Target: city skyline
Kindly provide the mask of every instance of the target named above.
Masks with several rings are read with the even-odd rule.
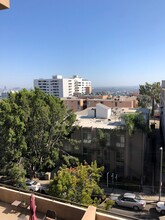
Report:
[[[33,88],[33,80],[40,78],[50,78],[54,75],[62,75],[64,78],[78,75],[91,81],[93,87],[135,86],[148,82],[150,83],[163,81],[165,65],[164,61],[165,51],[165,32],[164,28],[165,18],[164,10],[165,2],[160,0],[159,3],[155,0],[134,0],[136,1],[128,0],[82,0],[66,0],[58,1],[50,0],[48,4],[43,4],[38,0],[34,1],[30,0],[26,2],[19,0],[15,1],[11,1],[10,9],[4,10],[0,13],[0,24],[1,28],[0,33],[1,38],[0,59],[0,88],[11,88],[15,87],[28,88]]]

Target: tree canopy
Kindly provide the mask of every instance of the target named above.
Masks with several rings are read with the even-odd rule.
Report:
[[[161,89],[160,86],[160,82],[155,82],[152,84],[150,84],[146,82],[145,85],[140,85],[139,88],[139,94],[142,95],[146,95],[150,97],[155,99],[156,103],[160,103],[160,93]]]
[[[139,93],[140,95],[138,99],[139,101],[139,106],[143,107],[147,107],[152,106],[152,116],[154,111],[154,106],[155,102],[159,104],[160,102],[160,93],[161,91],[160,82],[155,82],[152,84],[150,84],[146,82],[145,85],[140,85],[139,88]]]
[[[87,164],[88,163],[82,164],[83,163],[80,164],[76,167],[72,168],[68,168],[65,166],[61,167],[50,184],[50,194],[54,196],[68,200],[74,202],[86,205],[95,204],[99,204],[100,200],[97,196],[103,196],[103,189],[100,188],[98,184],[99,182],[104,168],[102,167],[98,168],[97,165],[96,161],[91,163],[91,165]]]
[[[138,102],[139,106],[141,106],[143,108],[150,108],[152,104],[152,100],[150,96],[146,95],[139,95],[138,98]]]
[[[120,117],[124,120],[126,128],[128,131],[129,135],[132,135],[135,129],[136,128],[146,132],[148,127],[145,120],[143,115],[139,113],[130,113],[128,114],[124,114]]]
[[[54,166],[58,158],[59,153],[59,149],[63,146],[63,142],[68,136],[72,129],[72,125],[75,120],[75,115],[71,111],[67,111],[63,103],[60,99],[54,97],[46,94],[39,89],[35,88],[37,89],[29,91],[25,89],[17,93],[10,93],[8,99],[3,99],[0,103],[0,143],[1,157],[0,166],[8,170],[13,169],[13,166],[17,165],[23,166],[25,170],[29,169],[30,172],[34,172],[37,167],[41,168]]]

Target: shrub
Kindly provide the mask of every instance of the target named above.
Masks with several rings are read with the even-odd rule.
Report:
[[[115,203],[115,201],[108,199],[106,199],[104,203],[104,209],[107,210],[110,208],[112,208]]]

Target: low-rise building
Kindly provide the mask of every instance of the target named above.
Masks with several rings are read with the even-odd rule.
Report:
[[[126,96],[110,97],[106,95],[102,96],[92,96],[94,95],[86,96],[80,95],[77,97],[62,98],[64,104],[68,110],[72,110],[75,112],[83,110],[86,108],[91,107],[97,107],[95,106],[100,103],[110,108],[136,108],[138,105],[137,97],[135,96]]]
[[[97,105],[95,104],[101,103],[111,108],[136,108],[138,105],[137,97],[135,96],[118,96],[116,97],[117,96],[105,99],[88,99],[87,102],[87,107],[94,107]]]

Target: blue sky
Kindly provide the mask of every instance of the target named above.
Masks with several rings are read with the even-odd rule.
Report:
[[[92,81],[92,86],[135,86],[147,82],[151,83],[165,79],[164,75],[165,67],[165,0],[46,0],[30,0],[26,1],[20,0],[10,0],[11,6],[9,10],[0,10],[0,87],[24,87],[28,88],[33,87],[33,79],[38,78],[50,78],[54,75],[60,74],[64,77],[69,77],[75,74]]]

